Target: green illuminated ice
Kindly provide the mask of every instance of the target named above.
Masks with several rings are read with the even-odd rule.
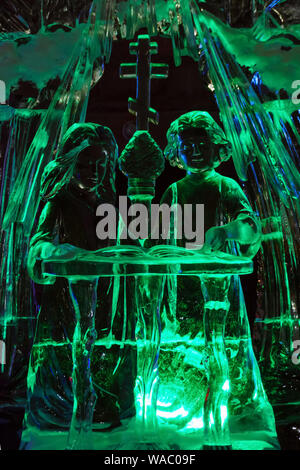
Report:
[[[265,16],[250,30],[231,28],[197,7],[196,2],[163,2],[157,12],[155,2],[135,2],[140,14],[133,16],[132,2],[98,1],[93,3],[88,24],[79,28],[80,37],[64,73],[61,84],[48,110],[3,110],[5,124],[1,122],[1,138],[5,139],[6,125],[10,122],[9,138],[1,184],[1,243],[1,321],[4,341],[10,332],[23,339],[21,348],[14,343],[11,363],[1,369],[18,381],[18,394],[21,382],[15,356],[26,372],[20,349],[29,351],[37,309],[39,313],[28,376],[28,405],[26,423],[32,447],[83,448],[118,448],[201,448],[205,446],[253,449],[277,446],[273,412],[266,396],[252,346],[247,313],[239,276],[251,272],[251,260],[257,253],[258,275],[258,308],[255,327],[258,357],[270,403],[299,403],[294,387],[300,368],[292,363],[293,341],[299,339],[297,256],[299,240],[299,175],[297,169],[298,107],[284,100],[270,101],[259,85],[266,85],[279,96],[278,90],[283,87],[289,93],[289,77],[298,78],[299,61],[293,59],[298,52],[299,27],[264,27]],[[173,204],[205,204],[205,245],[186,249],[191,240],[179,239],[176,210],[171,217],[170,238],[121,244],[120,239],[109,246],[97,239],[95,209],[101,201],[114,204],[116,145],[109,130],[91,123],[71,125],[84,122],[90,89],[96,76],[102,76],[104,61],[109,59],[113,30],[114,7],[126,10],[127,27],[123,37],[132,38],[139,27],[147,26],[149,34],[157,33],[157,20],[166,15],[176,65],[180,65],[182,54],[199,61],[199,48],[207,66],[207,79],[214,92],[226,136],[207,113],[190,112],[171,124],[167,134],[166,159],[186,172],[186,176],[166,190],[162,202]],[[121,157],[121,168],[128,176],[128,197],[133,202],[150,204],[154,194],[155,179],[163,169],[162,153],[148,133],[139,130]],[[215,170],[219,163],[231,157],[248,197],[234,180],[222,176]],[[25,270],[30,241],[28,268],[32,279],[44,286],[41,308]],[[243,64],[256,73],[251,84],[242,69]],[[41,195],[44,204],[37,229],[35,225]],[[114,427],[109,433],[96,433],[91,431]],[[137,145],[138,138],[145,139],[147,146]]]
[[[167,158],[181,165],[187,172],[186,176],[167,190],[161,201],[180,204],[205,204],[205,245],[192,250],[182,247],[186,239],[179,240],[176,234],[176,213],[171,220],[169,241],[162,244],[147,240],[151,248],[122,244],[116,239],[114,246],[102,246],[92,229],[96,204],[114,201],[114,171],[116,144],[109,130],[101,126],[87,123],[73,126],[63,139],[62,154],[46,167],[42,180],[41,195],[47,201],[36,234],[32,239],[28,262],[29,272],[35,281],[46,285],[28,375],[29,398],[26,424],[33,440],[42,446],[43,438],[50,437],[53,428],[69,431],[58,445],[73,449],[92,447],[130,449],[204,448],[234,448],[239,446],[234,435],[247,429],[247,419],[258,443],[248,444],[262,448],[270,438],[276,443],[272,410],[267,400],[253,353],[247,316],[238,275],[252,272],[252,258],[258,250],[261,236],[260,224],[238,184],[214,171],[221,161],[228,158],[231,146],[222,131],[207,113],[193,112],[182,116],[170,126]],[[138,154],[144,159],[144,145],[140,144],[134,149],[136,162],[130,165],[130,177],[144,181],[145,175],[140,173]],[[157,146],[145,130],[137,136],[157,153]],[[128,170],[132,153],[127,150],[122,156],[121,165]],[[116,429],[98,439],[93,432],[100,427]],[[151,161],[149,173],[153,180],[161,170],[160,157],[155,170]],[[137,184],[142,202],[145,198],[145,186]],[[139,193],[136,189],[133,202],[139,202]],[[134,147],[137,135],[127,147]],[[37,421],[42,432],[35,429]]]

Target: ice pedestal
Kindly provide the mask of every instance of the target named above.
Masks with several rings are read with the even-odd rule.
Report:
[[[208,254],[167,246],[158,246],[147,251],[136,247],[119,246],[91,252],[74,248],[42,262],[43,272],[49,276],[68,278],[70,293],[76,315],[76,324],[72,346],[73,368],[72,379],[73,397],[73,413],[69,428],[68,440],[65,432],[60,434],[61,438],[60,442],[53,443],[54,448],[86,448],[113,449],[157,449],[180,448],[184,449],[219,448],[230,448],[232,440],[229,428],[228,399],[230,391],[230,380],[224,340],[225,321],[229,306],[227,295],[231,276],[252,273],[252,263],[250,259],[217,252]],[[183,276],[200,276],[201,284],[198,296],[204,295],[204,321],[205,353],[207,357],[207,388],[204,403],[203,429],[193,434],[192,439],[188,435],[178,437],[174,426],[164,425],[157,418],[157,406],[159,395],[159,375],[160,327],[159,304],[165,278]],[[133,341],[124,337],[124,346],[130,342],[136,349],[135,417],[123,422],[113,431],[99,435],[93,432],[93,410],[97,398],[92,378],[90,365],[97,335],[94,320],[97,285],[105,277],[135,279],[133,294],[134,300],[131,304],[135,310],[134,322],[135,336]],[[31,425],[24,434],[23,442],[32,440],[32,448],[51,448],[51,433],[38,433]]]
[[[228,423],[228,415],[229,377],[229,371],[224,338],[226,317],[229,310],[228,292],[229,286],[230,276],[205,274],[201,276],[201,285],[204,296],[204,328],[205,340],[208,358],[208,389],[204,407],[204,413],[205,447],[210,448],[210,446],[231,446],[231,441]]]

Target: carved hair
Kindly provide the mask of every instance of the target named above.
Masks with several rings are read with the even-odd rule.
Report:
[[[114,184],[115,176],[115,164],[118,151],[118,147],[112,132],[109,128],[93,123],[81,123],[72,125],[67,131],[62,139],[61,150],[54,160],[47,165],[42,175],[40,195],[45,200],[51,199],[58,195],[69,183],[73,175],[80,152],[91,145],[96,145],[102,142],[108,143],[112,148],[112,153],[107,163],[108,167],[105,176],[104,189],[109,188],[112,193],[116,193]]]
[[[180,134],[189,129],[204,129],[207,133],[210,140],[214,143],[217,148],[215,155],[214,167],[216,167],[223,161],[228,160],[231,156],[231,145],[220,126],[216,123],[209,113],[202,111],[193,111],[182,115],[179,118],[172,122],[167,132],[167,139],[168,143],[164,151],[165,158],[168,159],[172,166],[176,166],[182,169],[184,168],[178,156],[178,138]]]

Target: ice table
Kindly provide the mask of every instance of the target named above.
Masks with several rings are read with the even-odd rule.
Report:
[[[230,435],[228,425],[227,406],[230,387],[228,367],[224,341],[224,330],[226,318],[229,309],[228,290],[231,276],[252,273],[253,265],[250,259],[219,252],[203,252],[162,245],[148,251],[130,246],[118,246],[91,252],[68,246],[60,245],[53,257],[41,262],[44,275],[66,278],[69,282],[70,293],[75,310],[77,323],[73,340],[73,379],[74,409],[69,435],[69,448],[82,448],[82,441],[92,428],[93,411],[96,399],[96,395],[93,389],[89,365],[96,334],[94,323],[98,281],[100,277],[134,276],[136,285],[149,284],[149,279],[160,279],[164,276],[192,276],[199,275],[204,302],[204,330],[208,361],[207,367],[208,381],[208,389],[204,406],[204,418],[205,440],[202,447],[225,448],[230,446]],[[137,352],[136,404],[137,448],[159,448],[159,440],[157,436],[156,407],[156,400],[158,384],[158,369],[157,365],[160,334],[156,308],[152,308],[152,319],[144,308],[147,300],[155,306],[156,302],[151,302],[151,296],[148,289],[144,289],[144,293],[138,295],[136,318],[138,323],[142,323],[147,326],[136,334]]]

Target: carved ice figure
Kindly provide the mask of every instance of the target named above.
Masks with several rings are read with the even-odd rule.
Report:
[[[229,290],[230,307],[224,330],[220,333],[216,323],[214,334],[204,347],[204,331],[212,320],[206,310],[204,313],[202,330],[199,312],[203,312],[203,299],[199,299],[201,277],[169,277],[167,281],[168,291],[162,316],[162,335],[160,376],[162,385],[160,391],[158,413],[165,417],[168,410],[171,421],[188,430],[202,426],[212,428],[209,415],[216,406],[220,407],[219,414],[220,420],[229,418],[230,432],[255,431],[262,433],[259,439],[266,440],[266,435],[270,434],[276,444],[276,434],[273,412],[264,391],[258,366],[253,352],[249,325],[243,293],[239,277],[235,275],[232,278]],[[254,212],[241,188],[233,179],[222,176],[214,170],[221,162],[230,158],[230,145],[221,129],[207,112],[194,111],[183,115],[171,124],[167,134],[168,144],[164,154],[171,164],[186,170],[186,177],[168,187],[161,201],[168,204],[204,204],[205,242],[203,250],[206,254],[218,250],[253,258],[259,249],[261,234],[260,221]],[[217,375],[217,369],[222,375],[222,366],[211,359],[217,336],[224,334],[226,353],[229,363],[229,382],[224,393],[228,395],[228,409],[222,411],[222,406],[212,402],[218,397],[212,395],[206,387],[206,368],[209,375]],[[187,239],[176,240],[176,213],[173,220],[173,243],[183,247]],[[207,444],[216,445],[212,436],[207,435]],[[222,318],[218,327],[224,328]],[[185,411],[176,414],[176,408]]]
[[[74,124],[65,134],[61,153],[45,168],[41,186],[41,197],[46,203],[41,214],[36,232],[31,240],[28,264],[29,274],[38,284],[45,284],[28,375],[28,407],[26,421],[28,426],[38,425],[41,430],[69,428],[73,409],[72,425],[69,442],[70,447],[76,446],[81,432],[91,428],[93,420],[99,425],[119,423],[119,411],[132,405],[131,395],[133,386],[129,383],[132,373],[124,364],[126,347],[121,351],[114,345],[110,349],[95,347],[96,337],[100,341],[111,333],[112,312],[113,294],[118,300],[119,284],[108,277],[99,281],[81,280],[68,283],[65,279],[57,278],[54,284],[53,278],[42,275],[41,261],[54,254],[62,257],[75,247],[93,251],[107,246],[108,240],[99,240],[96,234],[96,210],[100,203],[115,204],[115,166],[118,148],[111,130],[96,123]],[[120,385],[116,365],[122,363],[127,382]],[[120,387],[125,398],[123,406],[118,398]],[[97,395],[98,402],[94,412]]]

